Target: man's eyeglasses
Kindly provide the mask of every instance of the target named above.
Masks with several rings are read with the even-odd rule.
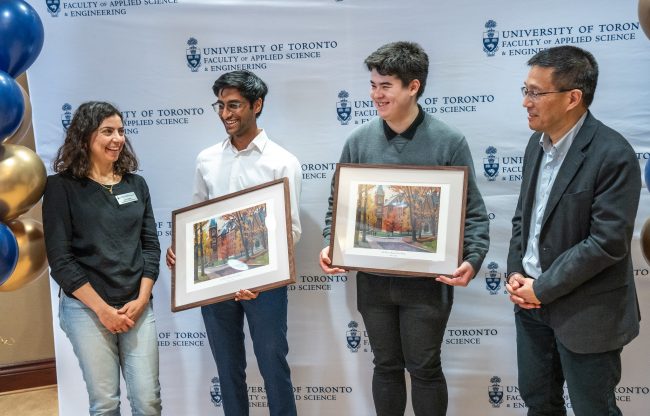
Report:
[[[558,93],[562,93],[571,91],[575,88],[567,89],[556,91],[541,92],[533,91],[529,90],[526,86],[522,86],[521,89],[522,96],[525,98],[526,97],[533,101],[538,101],[539,97],[550,94]]]
[[[229,112],[236,112],[242,108],[244,104],[243,102],[237,101],[231,101],[229,102],[224,104],[223,102],[216,102],[211,104],[214,111],[218,113],[224,112],[222,111],[226,108],[227,108]]]

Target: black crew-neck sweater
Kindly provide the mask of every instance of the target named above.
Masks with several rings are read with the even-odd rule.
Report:
[[[43,220],[47,253],[53,279],[58,283],[66,295],[73,297],[72,293],[87,282],[110,305],[118,307],[138,297],[141,278],[146,277],[156,280],[159,272],[160,247],[148,188],[144,179],[137,174],[125,174],[120,182],[114,185],[111,193],[100,184],[87,178],[78,179],[64,173],[48,176],[43,203]],[[134,194],[137,200],[120,204],[116,196]]]

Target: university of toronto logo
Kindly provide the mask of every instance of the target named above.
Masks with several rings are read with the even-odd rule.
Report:
[[[489,146],[485,152],[487,157],[483,159],[484,175],[489,181],[495,181],[498,174],[499,164],[496,156],[497,150],[494,146]]]
[[[500,289],[501,281],[500,273],[497,272],[498,268],[498,264],[495,262],[490,262],[487,267],[489,271],[486,275],[486,289],[489,291],[491,295],[496,295]]]
[[[186,48],[186,59],[188,67],[190,68],[192,72],[197,72],[201,64],[201,55],[198,48],[198,42],[195,38],[191,37],[187,42],[188,48]]]
[[[351,321],[348,325],[349,330],[346,332],[346,336],[347,346],[351,352],[357,352],[359,348],[361,342],[361,338],[358,329],[358,323],[355,321]]]
[[[210,391],[211,401],[215,407],[221,407],[222,401],[222,396],[220,386],[220,382],[218,377],[215,377],[211,379],[212,385]]]
[[[490,380],[491,384],[488,388],[489,403],[495,408],[499,408],[503,400],[503,388],[499,384],[501,381],[500,377],[494,375]]]
[[[351,108],[348,102],[349,94],[346,90],[341,90],[338,95],[339,101],[336,102],[337,117],[341,125],[346,125],[350,122],[351,118]]]
[[[46,0],[46,4],[48,11],[51,15],[53,17],[57,17],[60,10],[60,0]]]
[[[63,112],[61,116],[61,122],[63,127],[66,132],[71,122],[72,116],[72,107],[69,103],[65,103],[62,107]]]
[[[485,29],[487,29],[483,34],[483,51],[490,57],[495,55],[498,48],[499,36],[499,32],[495,30],[497,23],[493,20],[488,20],[485,24]]]

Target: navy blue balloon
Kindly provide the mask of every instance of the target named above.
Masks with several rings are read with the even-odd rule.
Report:
[[[25,105],[23,96],[20,88],[17,82],[7,73],[0,71],[0,142],[5,138],[10,136],[19,128],[24,115]]]
[[[645,165],[645,180],[646,186],[650,192],[650,161],[647,161]]]
[[[0,223],[0,285],[7,281],[14,271],[18,258],[18,246],[17,241],[13,233],[9,227],[2,223]]]
[[[28,4],[22,0],[0,0],[0,70],[10,74],[14,78],[26,71],[37,58],[43,46],[44,30],[42,22],[36,11]]]

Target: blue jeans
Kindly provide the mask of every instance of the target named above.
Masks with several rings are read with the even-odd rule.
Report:
[[[374,356],[374,368],[372,384],[373,398],[377,416],[403,416],[406,405],[406,386],[404,369],[408,369],[411,379],[411,393],[413,409],[416,416],[441,416],[446,414],[448,399],[447,386],[441,363],[441,345],[453,301],[453,288],[429,279],[379,276],[357,272],[357,298],[358,310],[362,315]]]
[[[158,345],[153,310],[150,302],[132,330],[121,334],[113,334],[102,325],[95,313],[78,300],[61,294],[59,305],[60,326],[70,340],[75,354],[78,359],[89,395],[90,415],[120,416],[120,369],[122,372],[127,386],[127,396],[130,403],[133,416],[160,415],[162,406],[160,397]]]
[[[296,416],[296,409],[293,388],[290,377],[290,369],[286,358],[288,353],[287,330],[287,288],[283,287],[260,293],[257,299],[237,302],[233,300],[202,306],[202,313],[212,353],[217,366],[225,416],[249,416],[249,406],[246,379],[246,357],[243,328],[245,315],[248,322],[255,355],[263,378],[271,416]]]
[[[618,416],[622,414],[616,404],[615,389],[621,377],[621,349],[600,353],[581,354],[570,351],[557,340],[553,330],[545,322],[545,312],[543,308],[532,310],[519,310],[515,315],[517,334],[517,343],[518,379],[520,393],[528,408],[528,416],[559,416],[566,415],[563,386],[566,381],[572,408],[576,416]]]

